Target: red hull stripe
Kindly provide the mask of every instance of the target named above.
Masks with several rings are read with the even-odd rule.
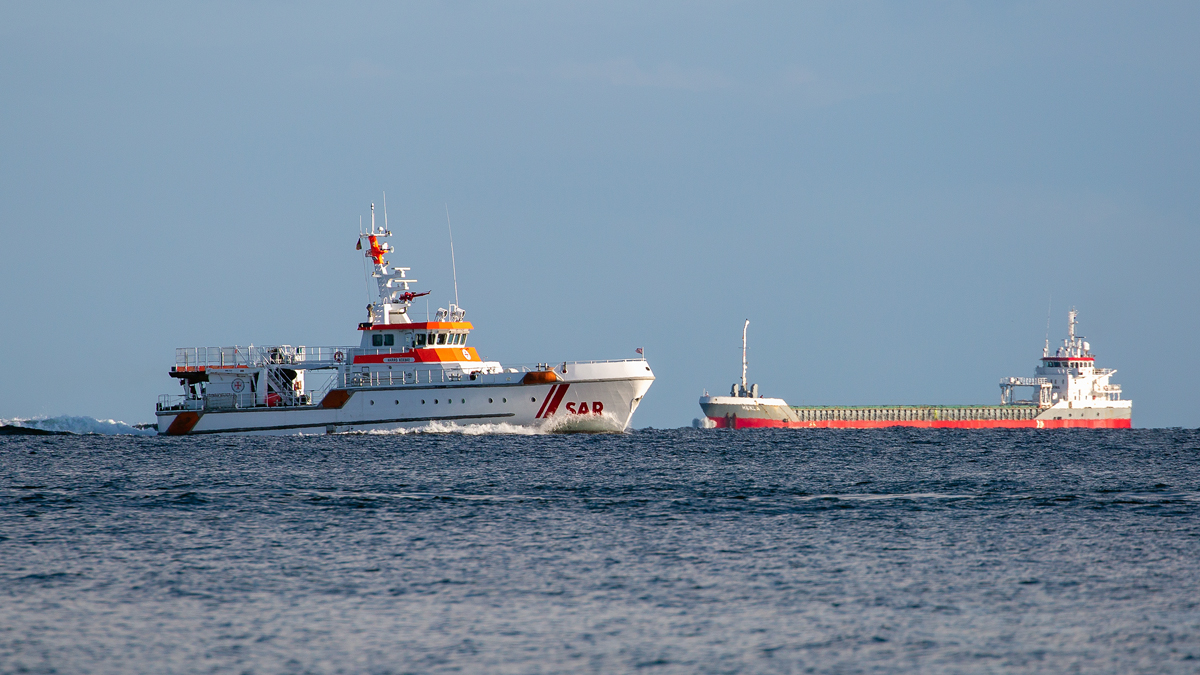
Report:
[[[539,409],[538,413],[535,415],[535,419],[542,418],[543,414],[554,395],[559,385],[555,384],[550,389],[547,395],[544,399],[542,405]]]
[[[794,422],[779,420],[748,418],[734,418],[735,429],[754,428],[825,428],[848,429],[873,429],[895,427],[976,429],[1003,428],[1091,428],[1124,429],[1131,428],[1131,419],[1073,419],[1051,420],[979,420],[895,421],[855,421],[837,420]],[[725,417],[709,417],[717,428],[728,428],[728,423]]]
[[[544,416],[549,417],[555,414],[570,385],[568,384],[561,384],[551,400],[549,405],[545,412]]]
[[[190,411],[181,413],[174,418],[166,431],[166,435],[186,435],[195,427],[203,413],[199,413]]]

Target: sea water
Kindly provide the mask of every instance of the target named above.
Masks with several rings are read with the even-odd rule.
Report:
[[[43,673],[539,673],[1200,672],[1200,432],[1192,430],[649,430],[603,435],[441,433],[283,437],[158,437],[86,435],[0,438],[0,671]]]

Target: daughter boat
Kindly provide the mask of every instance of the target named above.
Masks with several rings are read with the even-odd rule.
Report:
[[[462,425],[503,424],[568,431],[623,431],[655,378],[645,359],[567,362],[526,367],[504,367],[498,362],[485,360],[467,343],[474,325],[464,320],[466,311],[454,304],[438,310],[435,321],[413,322],[407,312],[413,300],[428,293],[413,293],[407,267],[391,267],[385,256],[394,252],[386,226],[376,229],[373,203],[370,232],[360,233],[358,246],[371,261],[379,295],[368,308],[370,320],[358,325],[362,337],[359,346],[250,346],[178,348],[170,375],[183,385],[184,395],[160,395],[156,412],[160,435],[231,433],[254,434],[329,433],[426,427],[433,423]],[[315,389],[306,388],[306,373],[321,371],[331,376]]]

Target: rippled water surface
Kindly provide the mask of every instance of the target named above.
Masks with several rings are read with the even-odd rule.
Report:
[[[611,435],[544,436],[432,434],[180,439],[90,436],[0,437],[0,671],[75,673],[429,673],[1007,672],[1200,672],[1200,432],[1171,430],[1091,431],[826,430],[737,432],[686,429]]]

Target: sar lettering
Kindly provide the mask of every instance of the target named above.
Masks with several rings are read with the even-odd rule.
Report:
[[[603,403],[599,401],[590,402],[590,408],[587,401],[578,403],[572,402],[565,403],[566,410],[571,414],[601,414],[604,408]]]

